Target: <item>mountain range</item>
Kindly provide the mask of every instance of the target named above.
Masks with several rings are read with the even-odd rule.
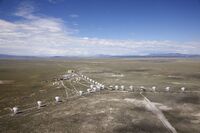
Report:
[[[4,54],[0,54],[0,59],[30,59],[45,58],[64,59],[83,58],[154,58],[158,57],[165,58],[200,58],[200,55],[187,54],[175,53],[166,53],[164,54],[157,54],[141,55],[106,55],[100,54],[102,55],[88,56],[84,57],[78,56],[29,56],[23,55],[25,56],[12,55]]]

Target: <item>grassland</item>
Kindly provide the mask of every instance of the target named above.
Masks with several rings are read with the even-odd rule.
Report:
[[[149,91],[142,93],[160,109],[171,124],[179,133],[200,133],[200,115],[200,59],[154,59],[146,58],[144,59],[78,59],[74,60],[44,59],[34,59],[24,60],[4,59],[0,60],[0,116],[5,116],[0,118],[0,132],[66,132],[70,133],[103,132],[121,132],[160,133],[169,132],[158,119],[145,105],[141,96],[138,91],[140,86],[150,89],[152,86],[156,86],[156,94]],[[73,69],[107,86],[114,85],[124,85],[127,91],[130,84],[134,86],[135,92],[118,92],[105,90],[100,92],[70,99],[58,104],[54,104],[54,97],[59,96],[66,99],[65,91],[63,87],[56,87],[52,85],[54,78],[66,73],[68,69]],[[9,107],[17,106],[22,110],[28,110],[14,116],[9,116],[10,112]],[[41,109],[30,109],[36,106],[36,101],[42,100],[42,101],[49,104]],[[64,84],[72,90],[68,90],[70,96],[76,95],[69,82],[64,81]],[[86,91],[87,87],[74,84],[78,90]],[[170,86],[170,92],[165,92],[166,86]],[[184,86],[187,92],[181,92],[180,88]]]

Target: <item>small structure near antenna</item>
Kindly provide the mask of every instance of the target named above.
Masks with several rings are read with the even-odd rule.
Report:
[[[146,91],[146,90],[144,86],[140,86],[140,91]]]
[[[100,86],[96,86],[97,90],[96,88],[96,91],[100,91],[101,87]]]
[[[113,90],[114,89],[113,85],[110,85],[108,89],[111,90]]]
[[[75,73],[75,71],[70,69],[66,72],[70,74],[72,73]]]
[[[58,96],[55,97],[56,102],[61,102],[61,98]]]
[[[60,79],[61,80],[67,80],[71,78],[72,77],[68,74],[64,74],[66,75],[62,75]]]
[[[96,88],[100,90],[101,86],[99,85],[97,85]]]

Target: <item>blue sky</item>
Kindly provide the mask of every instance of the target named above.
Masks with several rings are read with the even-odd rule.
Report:
[[[90,56],[102,54],[109,55],[145,55],[155,53],[172,53],[195,54],[199,54],[200,48],[200,0],[14,0],[0,0],[0,54],[25,55],[48,56]]]

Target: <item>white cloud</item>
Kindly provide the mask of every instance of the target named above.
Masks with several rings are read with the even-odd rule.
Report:
[[[90,39],[88,37],[83,37],[82,39],[86,40]]]
[[[95,55],[99,54],[118,55],[124,55],[128,54],[135,55],[143,55],[151,53],[169,53],[174,52],[190,54],[199,54],[200,46],[200,42],[177,42],[166,40],[161,41],[155,40],[142,40],[138,41],[134,40],[122,40],[104,39],[84,37],[78,37],[73,34],[78,31],[66,27],[63,20],[58,18],[48,17],[41,16],[35,15],[35,11],[33,7],[25,4],[21,4],[17,11],[14,15],[24,18],[17,21],[8,21],[0,19],[0,53],[5,54],[28,55],[35,55],[52,56],[56,55],[83,56]]]
[[[74,26],[78,26],[80,24],[76,23],[73,23]]]
[[[22,2],[21,2],[17,9],[17,10],[14,14],[15,16],[22,17],[28,19],[38,19],[38,17],[32,14],[36,11],[34,10],[36,10],[34,6],[34,3],[30,1],[24,1]]]
[[[55,4],[59,2],[65,1],[63,0],[48,0],[50,3]]]
[[[72,18],[78,18],[80,16],[77,14],[70,14],[69,16]]]

